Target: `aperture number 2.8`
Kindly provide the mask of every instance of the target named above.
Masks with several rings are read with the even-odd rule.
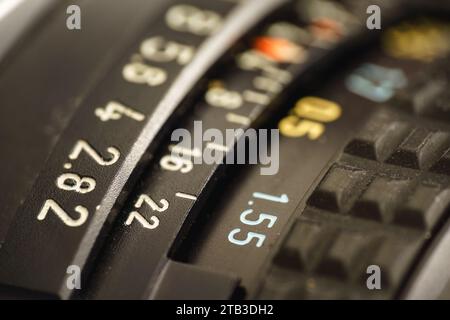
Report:
[[[69,160],[77,160],[83,152],[99,166],[110,166],[115,164],[120,158],[120,153],[118,149],[114,147],[108,147],[106,150],[107,156],[105,157],[97,152],[89,143],[83,140],[78,140],[68,156]],[[37,217],[40,221],[45,219],[51,210],[66,226],[73,227],[77,227],[83,225],[87,219],[89,214],[88,209],[80,205],[75,206],[74,210],[78,213],[78,218],[74,219],[53,199],[47,199],[41,209]],[[55,182],[57,187],[61,190],[82,194],[86,194],[95,190],[96,184],[96,180],[92,177],[88,177],[80,176],[79,174],[71,172],[72,173],[64,173],[57,177]],[[68,170],[72,168],[72,164],[68,162],[64,164],[64,168]]]

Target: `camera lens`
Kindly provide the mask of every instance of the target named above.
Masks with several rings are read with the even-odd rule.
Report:
[[[0,297],[24,299],[387,299],[448,298],[450,227],[450,5],[423,1],[240,0],[128,1],[111,0],[55,1],[0,1],[0,222]]]

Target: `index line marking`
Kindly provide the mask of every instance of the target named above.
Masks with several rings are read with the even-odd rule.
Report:
[[[194,200],[194,201],[197,200],[197,197],[192,195],[180,192],[177,192],[176,195],[178,197],[187,199]]]

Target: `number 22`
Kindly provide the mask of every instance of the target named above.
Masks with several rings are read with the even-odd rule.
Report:
[[[161,207],[149,196],[145,194],[141,194],[138,199],[135,203],[134,208],[140,209],[145,202],[153,211],[162,212],[166,211],[170,205],[166,199],[160,199]],[[149,229],[156,229],[159,225],[159,218],[155,216],[151,216],[150,220],[151,222],[147,221],[142,214],[137,211],[131,211],[124,225],[131,225],[135,218],[144,228]]]

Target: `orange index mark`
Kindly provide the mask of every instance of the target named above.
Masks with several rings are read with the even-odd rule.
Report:
[[[303,47],[283,38],[267,37],[262,36],[255,39],[253,46],[258,51],[263,54],[270,59],[279,63],[300,63],[304,61],[306,57],[306,53]]]

